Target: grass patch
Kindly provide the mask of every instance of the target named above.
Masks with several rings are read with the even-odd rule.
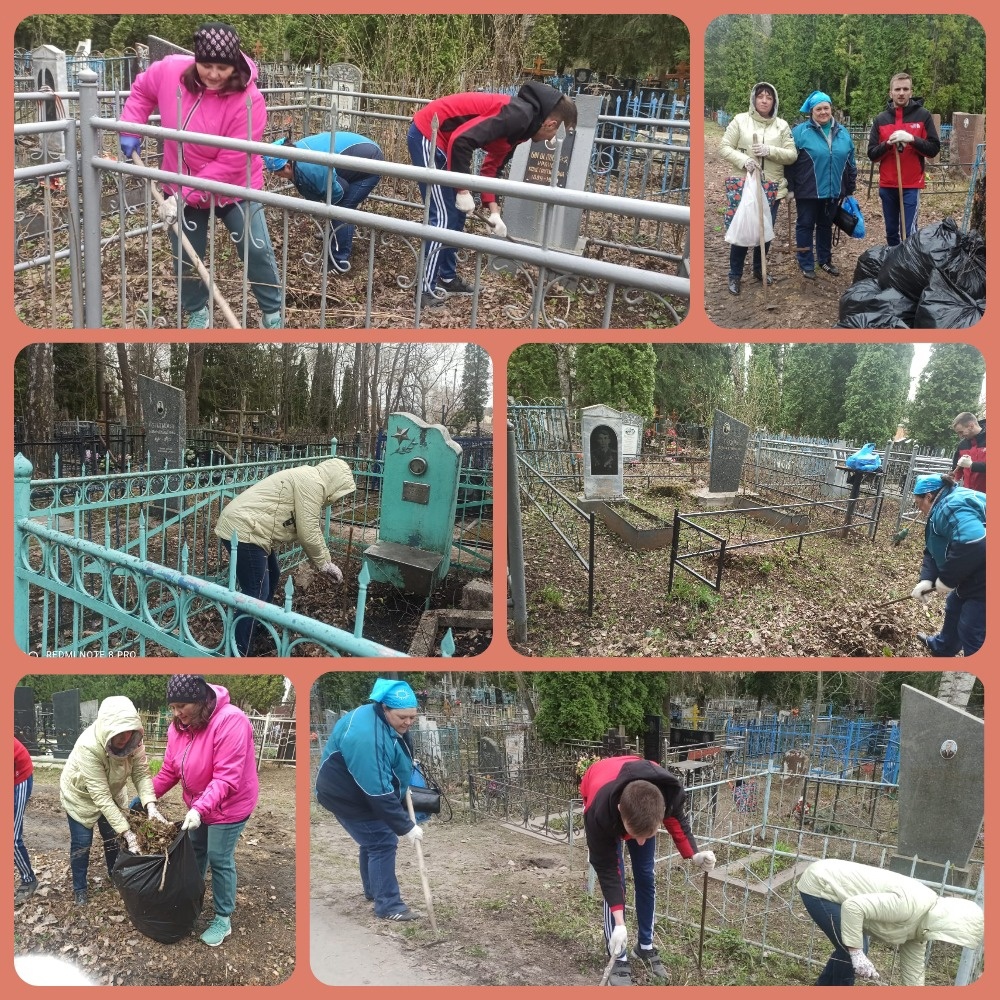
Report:
[[[720,595],[709,587],[700,583],[693,583],[683,577],[675,579],[668,600],[685,604],[696,610],[711,610],[720,602]]]

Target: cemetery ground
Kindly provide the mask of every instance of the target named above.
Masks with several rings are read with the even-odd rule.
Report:
[[[265,764],[260,772],[261,796],[236,849],[238,887],[232,935],[221,947],[209,948],[197,938],[212,917],[211,874],[207,879],[204,909],[191,935],[174,944],[162,944],[143,935],[131,925],[119,892],[109,882],[97,828],[89,866],[90,896],[87,906],[75,907],[69,865],[69,833],[66,816],[59,803],[59,766],[36,765],[33,790],[25,818],[24,837],[39,883],[38,891],[14,913],[14,954],[48,953],[75,963],[99,985],[164,986],[233,985],[269,986],[283,982],[292,972],[296,962],[295,933],[296,919],[295,768]],[[185,809],[178,786],[163,797],[161,809],[169,820],[183,819]]]
[[[725,178],[735,175],[732,166],[720,157],[717,149],[725,129],[712,121],[705,121],[704,208],[705,258],[705,308],[713,324],[731,329],[776,328],[831,328],[839,322],[839,299],[852,283],[857,258],[866,250],[886,243],[878,189],[877,168],[869,191],[868,162],[859,163],[856,195],[865,221],[866,235],[861,239],[850,238],[834,228],[833,262],[841,272],[837,278],[817,270],[815,281],[804,280],[794,255],[795,207],[789,216],[788,200],[782,202],[775,225],[775,234],[767,260],[769,273],[775,280],[765,296],[761,284],[752,280],[752,250],[746,260],[741,295],[733,296],[727,290],[730,244],[725,241],[724,211],[726,207]],[[964,212],[968,177],[956,168],[931,175],[950,191],[962,187],[961,193],[935,193],[932,188],[921,194],[918,227],[950,216],[960,223]]]
[[[923,525],[911,522],[907,537],[894,546],[895,517],[885,511],[874,542],[868,541],[867,526],[856,526],[845,539],[839,531],[805,538],[798,554],[798,538],[726,552],[721,590],[716,592],[676,566],[672,594],[667,589],[671,550],[634,551],[596,520],[594,615],[588,616],[588,575],[574,554],[535,509],[523,509],[528,616],[526,645],[514,648],[526,656],[637,657],[731,656],[735,657],[840,656],[905,657],[929,655],[916,633],[936,633],[943,618],[943,601],[935,597],[927,608],[909,599],[881,608],[877,605],[908,595],[918,580],[923,551]],[[644,509],[672,521],[675,504],[686,512],[698,508],[683,487],[656,487],[632,496]],[[747,515],[708,522],[710,528],[735,543],[779,536],[780,531]],[[715,556],[698,565],[702,575],[715,579]],[[681,540],[694,538],[689,530]]]

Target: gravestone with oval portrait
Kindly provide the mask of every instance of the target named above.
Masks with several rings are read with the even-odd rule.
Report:
[[[720,410],[716,410],[714,415],[710,457],[709,482],[709,493],[733,493],[739,490],[743,467],[749,436],[749,426]]]
[[[644,428],[643,418],[638,414],[627,412],[622,412],[622,450],[624,462],[629,463],[637,462],[641,456],[642,437]]]
[[[603,405],[585,407],[581,415],[581,426],[583,451],[584,500],[604,500],[621,499],[623,493],[622,412]]]

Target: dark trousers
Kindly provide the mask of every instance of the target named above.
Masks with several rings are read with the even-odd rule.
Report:
[[[348,209],[356,209],[361,205],[381,179],[379,174],[348,170],[337,170],[337,178],[343,189],[344,194],[337,206]],[[347,223],[341,223],[334,226],[330,249],[331,258],[338,263],[347,262],[352,255],[355,226]],[[374,143],[363,143],[351,147],[348,155],[379,161],[384,159],[381,149]]]
[[[831,199],[804,199],[796,198],[796,255],[799,266],[804,271],[814,271],[817,263],[821,265],[832,262],[832,224],[838,201]],[[815,244],[815,259],[813,250]]]
[[[640,945],[652,945],[652,939],[655,915],[655,877],[654,866],[656,847],[656,836],[647,839],[641,847],[632,839],[624,840],[619,839],[617,845],[619,876],[624,893],[625,885],[625,867],[624,850],[627,849],[631,862],[635,895],[636,918],[638,926],[638,941]],[[615,924],[610,908],[605,900],[603,908],[605,939],[610,954],[609,940]]]
[[[986,633],[986,605],[985,598],[961,598],[955,590],[946,597],[944,619],[939,633],[926,641],[928,646],[937,656],[956,656],[960,650],[966,657],[975,654],[984,644]]]
[[[93,827],[89,827],[67,815],[70,833],[70,864],[74,891],[86,890],[89,861],[93,840]],[[118,854],[117,835],[105,816],[99,815],[97,822],[98,829],[102,838],[107,870],[110,878]]]
[[[730,245],[729,278],[741,278],[743,274],[747,253],[750,248],[742,246]],[[762,276],[762,269],[760,248],[759,244],[753,248],[752,262],[753,274],[758,277]],[[780,203],[777,198],[770,206],[772,225],[776,222]],[[765,245],[765,254],[768,255],[771,244],[769,240]]]
[[[900,218],[899,191],[898,187],[880,187],[879,191],[887,237],[887,245],[891,247],[899,245],[901,241],[900,232]],[[919,189],[913,188],[903,188],[903,208],[905,216],[905,231],[908,238],[914,232],[917,214],[919,195]]]
[[[278,560],[273,551],[267,553],[262,547],[249,543],[241,543],[237,545],[236,578],[242,593],[268,603],[272,601],[277,590],[280,571]],[[247,614],[240,614],[236,621],[235,630],[236,647],[240,656],[247,656],[251,648],[254,630],[257,620]],[[223,539],[222,543],[231,558],[231,542]]]
[[[800,892],[803,903],[810,916],[831,942],[835,949],[814,985],[821,986],[853,986],[855,982],[855,974],[849,951],[841,940],[841,904],[819,897]],[[863,940],[863,949],[867,955],[869,941],[866,935]]]

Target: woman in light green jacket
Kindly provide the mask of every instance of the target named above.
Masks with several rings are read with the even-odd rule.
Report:
[[[778,116],[779,101],[775,86],[762,80],[751,89],[749,111],[735,115],[727,127],[719,147],[722,157],[739,172],[745,172],[747,182],[760,183],[759,169],[763,166],[763,181],[777,183],[776,196],[770,204],[772,225],[776,220],[781,200],[787,197],[788,191],[784,176],[784,166],[795,162],[797,153],[788,123]],[[747,247],[731,245],[728,284],[729,292],[737,296],[740,292]],[[753,279],[761,282],[763,272],[760,249],[757,245],[753,251]],[[768,285],[773,284],[773,278],[768,274]],[[768,241],[765,246],[765,255],[771,246]]]
[[[137,839],[130,829],[125,813],[131,796],[127,786],[129,778],[149,816],[165,822],[158,810],[143,739],[144,734],[136,708],[127,697],[111,695],[101,703],[96,720],[80,734],[67,760],[60,778],[60,802],[68,817],[70,833],[70,859],[76,905],[87,903],[87,875],[95,823],[100,831],[109,877],[118,854],[118,837],[123,837],[129,850],[136,854],[139,849]]]

